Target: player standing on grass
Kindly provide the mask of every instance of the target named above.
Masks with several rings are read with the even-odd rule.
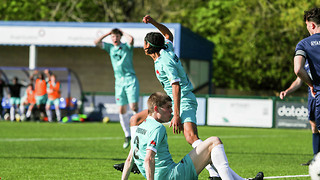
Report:
[[[20,98],[20,91],[23,86],[22,84],[18,83],[18,77],[14,77],[13,80],[13,84],[9,84],[8,86],[10,94],[9,93],[11,107],[10,108],[10,120],[13,121],[15,120],[15,113],[16,109],[19,109],[21,99]],[[19,119],[21,118],[16,118],[16,120]]]
[[[61,119],[61,114],[59,106],[60,102],[60,93],[61,95],[60,88],[60,82],[58,81],[56,81],[56,76],[55,74],[51,74],[50,76],[50,80],[47,84],[47,90],[48,98],[46,104],[46,113],[48,117],[48,121],[51,122],[52,122],[52,118],[51,105],[54,105],[57,121],[60,121]]]
[[[133,58],[133,50],[134,38],[130,35],[118,29],[113,29],[113,30],[95,40],[96,45],[109,53],[113,68],[114,72],[115,80],[115,94],[116,102],[119,106],[119,116],[121,125],[123,130],[125,134],[125,141],[123,145],[123,149],[129,147],[131,138],[130,125],[130,118],[127,112],[127,105],[129,102],[129,105],[134,114],[138,112],[139,87],[139,83],[135,73],[132,60]],[[112,44],[101,41],[105,38],[110,35],[111,36]],[[121,38],[123,34],[127,39],[127,43],[121,43]]]
[[[37,77],[35,81],[35,96],[37,108],[38,111],[40,116],[40,120],[43,120],[45,115],[45,106],[47,99],[47,82],[43,73],[36,70],[30,78],[32,80],[35,78],[33,77],[37,75]]]
[[[316,126],[315,119],[315,108],[316,103],[315,98],[312,94],[310,88],[308,88],[308,118],[311,126],[312,134],[312,140],[313,152],[315,156],[319,151],[320,139],[320,135],[318,130]],[[303,83],[301,79],[298,76],[294,82],[293,81],[289,88],[284,91],[282,91],[280,92],[279,97],[283,100],[285,96],[295,91],[299,88],[300,88]],[[312,78],[311,74],[308,61],[306,61],[304,68],[307,72],[310,78],[311,80]],[[311,160],[306,163],[300,165],[309,165],[311,161]]]
[[[169,179],[184,180],[191,180],[198,179],[198,176],[206,166],[212,163],[216,168],[223,180],[244,180],[230,168],[228,162],[224,149],[224,147],[221,141],[218,137],[210,137],[201,143],[188,154],[178,163],[174,162],[168,148],[166,128],[162,124],[170,121],[172,117],[172,100],[167,94],[157,92],[151,95],[148,100],[148,116],[138,127],[134,137],[134,146],[130,151],[122,175],[122,179],[128,179],[133,163],[133,158],[143,176],[148,179],[161,179],[165,180]],[[262,180],[264,176],[262,172],[259,172],[253,180]],[[144,117],[143,111],[135,115]]]
[[[316,106],[315,113],[315,120],[316,126],[318,133],[314,133],[316,139],[319,138],[320,122],[320,55],[320,8],[314,8],[308,11],[305,11],[304,18],[308,32],[310,33],[310,36],[302,40],[297,44],[295,52],[294,63],[294,71],[299,78],[306,83],[309,87],[311,92],[315,97]],[[310,77],[304,67],[306,62],[308,62],[312,79]],[[318,146],[318,152],[319,150],[319,144]]]
[[[155,72],[158,79],[162,85],[165,91],[173,100],[174,107],[173,108],[173,117],[170,123],[170,128],[172,125],[174,134],[183,131],[186,141],[194,148],[198,146],[202,141],[198,136],[196,121],[197,102],[194,94],[192,93],[193,87],[186,74],[179,59],[173,50],[173,35],[167,27],[157,22],[148,15],[143,18],[143,23],[150,23],[158,29],[162,33],[156,32],[149,33],[145,36],[144,43],[144,48],[145,54],[151,57],[154,61]],[[138,119],[132,118],[130,122],[132,132],[135,132],[136,127],[142,122],[139,120],[144,120],[148,114],[148,110],[143,110],[144,118]],[[210,164],[206,168],[209,172],[210,175],[209,179],[214,179],[218,180],[221,179],[218,174]],[[118,170],[122,170],[124,164],[117,164],[113,166]]]
[[[148,15],[143,18],[143,23],[150,23],[156,27],[161,33],[155,32],[148,33],[145,38],[144,47],[145,54],[149,56],[154,60],[155,72],[158,79],[162,85],[166,93],[172,98],[174,103],[173,112],[173,117],[170,124],[173,128],[173,133],[178,133],[183,132],[187,142],[194,148],[198,146],[202,141],[198,136],[196,121],[196,117],[197,103],[195,95],[192,93],[193,87],[186,74],[179,59],[173,51],[173,35],[167,27],[157,22]],[[212,166],[209,165],[205,168],[209,169],[210,179],[221,179],[218,173],[214,170]],[[134,131],[141,122],[135,121],[136,119],[132,117],[131,127]],[[147,117],[147,111],[143,110],[145,117]]]

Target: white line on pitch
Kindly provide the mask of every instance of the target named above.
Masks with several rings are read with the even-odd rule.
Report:
[[[75,141],[80,140],[84,141],[93,140],[110,140],[119,139],[123,139],[123,137],[81,137],[83,138],[77,137],[79,138],[4,138],[0,139],[0,141],[5,142],[10,142],[27,141]]]
[[[287,178],[291,178],[306,177],[310,177],[310,175],[288,175],[286,176],[276,176],[268,177],[264,177],[264,179],[272,179]]]
[[[123,137],[76,137],[74,138],[0,138],[0,142],[17,142],[30,141],[28,142],[37,141],[75,141],[79,140],[79,141],[98,140],[110,140],[119,139],[123,139]],[[253,135],[240,135],[238,136],[219,136],[220,138],[225,139],[238,138],[236,139],[243,138],[269,138],[274,137],[271,135]],[[170,136],[170,138],[175,139],[181,139],[185,137],[183,136]],[[273,136],[275,137],[279,137],[280,136]]]

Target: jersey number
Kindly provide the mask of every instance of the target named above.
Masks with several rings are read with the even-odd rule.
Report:
[[[139,138],[137,135],[134,140],[134,144],[136,144],[136,146],[134,150],[133,155],[135,159],[139,159],[138,153],[139,149]]]

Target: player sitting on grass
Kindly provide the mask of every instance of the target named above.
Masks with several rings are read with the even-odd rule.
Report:
[[[157,92],[152,94],[149,98],[147,103],[148,105],[148,117],[137,128],[134,138],[134,143],[128,156],[123,170],[122,179],[128,179],[133,163],[135,162],[143,176],[148,179],[175,179],[179,180],[192,179],[198,179],[198,176],[205,167],[209,164],[213,164],[220,176],[222,180],[244,179],[234,172],[229,166],[222,142],[218,137],[210,137],[201,143],[188,154],[178,163],[174,162],[168,148],[166,128],[162,124],[170,121],[172,117],[172,99],[166,94]],[[253,180],[262,180],[264,176],[262,172],[259,172]],[[139,113],[134,116],[142,115]]]

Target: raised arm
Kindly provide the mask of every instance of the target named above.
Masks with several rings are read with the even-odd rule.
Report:
[[[111,34],[111,32],[110,32],[108,33],[107,33],[101,36],[94,41],[95,45],[98,47],[102,48],[102,41],[103,39]]]
[[[123,35],[127,40],[128,44],[132,45],[130,46],[134,45],[134,39],[130,34],[124,33],[126,32],[121,31]]]
[[[163,34],[165,38],[173,42],[173,36],[170,30],[164,25],[159,23],[152,18],[148,15],[147,15],[143,18],[143,22],[147,24],[150,23],[154,26]]]

